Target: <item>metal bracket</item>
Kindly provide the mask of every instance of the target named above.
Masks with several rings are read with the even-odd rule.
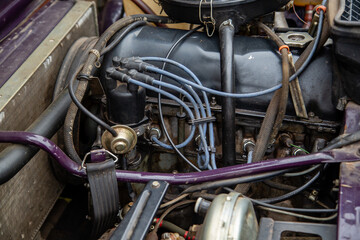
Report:
[[[275,221],[270,218],[261,218],[259,232],[257,240],[281,240],[281,234],[286,231],[290,231],[294,232],[314,234],[319,235],[321,239],[332,240],[336,240],[337,226],[332,224],[319,224],[311,223],[295,222]]]
[[[200,0],[199,7],[199,21],[204,24],[206,28],[206,32],[208,37],[212,37],[215,31],[215,26],[216,22],[214,18],[213,17],[213,0],[210,0],[210,16],[202,16],[202,5],[203,1],[205,2],[203,3],[207,3],[206,0],[202,0]],[[210,33],[209,31],[209,25],[211,25],[212,29]]]
[[[139,197],[128,213],[126,214],[124,218],[111,237],[110,240],[139,240],[144,239],[153,220],[156,212],[160,205],[164,196],[169,185],[166,181],[149,181]]]
[[[203,118],[190,120],[187,122],[191,125],[197,125],[211,122],[215,122],[216,120],[216,118],[214,117],[205,117]]]
[[[289,86],[292,99],[295,110],[297,116],[303,118],[308,119],[308,116],[306,108],[303,97],[298,78],[297,78],[290,82]],[[289,54],[289,61],[291,70],[290,71],[291,73],[295,73],[295,66],[293,60],[292,54]]]

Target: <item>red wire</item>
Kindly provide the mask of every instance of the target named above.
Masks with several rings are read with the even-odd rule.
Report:
[[[302,22],[307,25],[310,25],[302,19],[297,13],[295,8],[295,4],[293,4],[293,10],[297,18]]]

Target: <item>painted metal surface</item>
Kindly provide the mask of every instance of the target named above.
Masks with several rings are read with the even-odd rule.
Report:
[[[75,40],[84,36],[88,37],[97,35],[97,22],[94,2],[78,1],[65,15],[27,59],[0,89],[0,129],[24,130],[42,113],[51,102],[53,89],[60,66],[69,48]],[[63,185],[55,178],[51,164],[46,153],[40,152],[24,166],[20,172],[7,182],[0,186],[0,239],[42,239],[37,235],[42,224],[61,192]],[[6,144],[0,144],[0,149],[5,148]],[[48,18],[53,17],[48,14]]]
[[[360,162],[349,162],[340,164],[340,175],[339,198],[338,236],[337,240],[354,240],[360,238]],[[360,130],[360,105],[355,104],[354,102],[349,102],[346,108],[345,121],[345,133],[353,133]],[[352,144],[352,149],[360,149],[360,143]]]
[[[123,13],[123,1],[121,0],[108,0],[105,5],[103,10],[102,10],[99,22],[100,33],[104,32],[106,29],[116,21],[120,19]]]
[[[25,24],[19,28],[3,41],[0,43],[0,88],[26,60],[30,55],[40,44],[54,28],[72,7],[74,3],[70,1],[57,1],[49,5],[46,5],[40,10]]]
[[[176,174],[145,172],[140,172],[117,170],[116,174],[118,181],[125,181],[146,183],[151,180],[163,180],[168,182],[171,184],[191,184],[245,176],[272,171],[303,166],[325,163],[351,162],[360,160],[358,153],[352,153],[348,151],[336,150],[332,150],[332,151],[301,156],[279,159],[270,160],[254,163],[226,167],[214,170],[200,172],[182,173]],[[81,177],[86,177],[86,172],[81,166],[73,161],[55,144],[50,140],[42,136],[36,134],[25,132],[0,132],[0,142],[17,143],[36,146],[48,152],[61,166],[74,175]]]
[[[260,230],[257,240],[279,240],[283,239],[282,237],[282,233],[287,232],[292,232],[305,233],[312,234],[320,236],[321,239],[326,240],[336,240],[336,225],[330,224],[322,224],[299,222],[293,222],[275,221],[270,218],[261,218],[260,226]],[[313,239],[310,237],[299,237],[296,239]],[[316,236],[315,239],[319,239]]]
[[[7,36],[11,31],[19,25],[43,2],[43,0],[2,0],[0,3],[0,40]],[[49,0],[45,1],[48,2]]]

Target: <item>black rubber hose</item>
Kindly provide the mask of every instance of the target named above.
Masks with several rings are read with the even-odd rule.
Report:
[[[230,20],[228,20],[220,25],[219,30],[220,49],[221,65],[221,90],[224,92],[234,93],[235,89],[235,80],[234,57],[234,49],[233,42],[235,31],[235,29]],[[224,165],[227,166],[234,165],[236,157],[235,138],[235,102],[233,98],[222,98],[222,157]]]
[[[181,194],[190,193],[208,189],[212,189],[220,187],[229,186],[231,186],[242,183],[248,183],[253,182],[262,181],[265,179],[273,178],[274,177],[283,174],[289,170],[284,169],[286,170],[281,170],[267,173],[257,174],[252,176],[246,177],[242,177],[224,180],[221,180],[213,182],[209,182],[201,184],[191,186],[184,190]]]
[[[261,161],[264,155],[268,145],[268,141],[270,137],[271,133],[276,117],[278,110],[280,94],[280,90],[277,90],[274,94],[267,109],[266,113],[259,132],[254,149],[253,156],[253,162],[257,162]]]
[[[76,57],[79,50],[85,43],[88,38],[87,37],[83,37],[75,41],[69,49],[63,61],[56,79],[55,85],[53,93],[53,97],[52,99],[53,101],[68,83],[68,73],[69,73],[74,60]]]
[[[266,115],[263,121],[258,137],[255,147],[253,155],[253,162],[261,161],[264,155],[270,139],[271,140],[275,138],[281,126],[283,119],[285,115],[289,91],[289,66],[288,51],[285,47],[281,50],[282,62],[282,88],[276,91],[267,110]],[[284,46],[284,42],[268,27],[262,23],[258,23],[258,27],[262,29],[269,37],[269,38],[275,42],[278,47]]]
[[[131,1],[138,6],[141,10],[142,11],[146,14],[156,15],[156,14],[144,1],[140,0],[133,0]],[[156,26],[161,27],[166,27],[164,28],[168,27],[164,24],[160,23],[156,23]]]
[[[77,106],[73,103],[71,103],[66,116],[64,124],[64,133],[63,133],[65,149],[70,158],[79,164],[81,164],[81,160],[75,148],[74,141],[74,129],[75,121],[78,111]],[[96,38],[89,38],[81,47],[75,54],[76,56],[68,73],[67,72],[67,77],[66,81],[70,81],[71,78],[76,78],[80,68],[87,57],[88,51],[92,48],[95,43]],[[76,91],[76,95],[77,99],[82,99],[85,93],[87,84],[84,80],[78,84],[78,88]],[[64,62],[65,65],[66,67],[66,63]]]
[[[345,136],[338,139],[338,141],[334,142],[327,146],[323,149],[320,151],[327,151],[333,149],[342,147],[356,142],[360,141],[360,131],[358,131],[351,134]]]
[[[265,180],[264,182],[263,180],[263,183],[273,188],[285,191],[292,191],[296,189],[298,187],[288,185],[286,184],[281,183],[269,180]]]
[[[77,113],[78,108],[76,104],[72,102],[69,108],[65,119],[64,126],[64,143],[67,153],[72,160],[81,165],[82,161],[82,160],[79,156],[75,148],[74,141],[74,125]],[[87,83],[88,82],[83,81],[79,82],[78,87],[76,91],[76,99],[82,99],[84,96],[86,92],[87,88]],[[76,72],[73,76],[73,80],[70,80],[70,84],[73,84],[78,72]],[[80,72],[80,68],[83,66],[80,66],[79,70]],[[74,95],[73,91],[72,92]]]
[[[250,198],[243,195],[242,196],[246,198],[247,198],[253,202],[254,204],[264,206],[270,208],[277,209],[285,211],[295,212],[308,213],[331,213],[336,212],[339,210],[337,209],[315,209],[297,208],[293,208],[280,206],[267,203],[263,202],[262,201]],[[233,189],[225,187],[224,189],[230,192],[237,192],[233,190]]]
[[[171,232],[178,233],[181,235],[179,236],[184,236],[186,233],[186,231],[178,226],[170,222],[163,220],[161,226],[161,228],[164,228],[170,231]]]
[[[134,22],[139,21],[144,21],[156,23],[173,23],[175,22],[166,17],[151,15],[142,14],[140,15],[134,15],[123,18],[113,24],[101,35],[89,54],[85,62],[82,70],[79,75],[80,80],[82,80],[87,83],[95,69],[98,64],[94,64],[97,62],[100,63],[99,55],[108,42],[113,36],[113,35],[124,27]],[[69,91],[71,98],[72,96],[73,101],[81,111],[94,121],[107,130],[114,136],[117,136],[117,133],[105,122],[96,116],[86,109],[81,103],[81,99],[77,99],[73,90],[70,86]]]
[[[107,46],[102,50],[100,54],[103,55],[110,51],[121,42],[124,37],[130,32],[134,29],[140,26],[142,26],[146,24],[146,21],[138,21],[136,22],[135,22],[126,27],[125,29],[118,34],[119,35],[114,37],[116,38]]]
[[[318,179],[321,173],[319,170],[318,174],[317,172],[314,177],[313,177],[306,183],[302,186],[290,192],[280,196],[272,198],[260,199],[256,199],[259,201],[265,203],[277,203],[288,199],[302,192]]]
[[[281,91],[279,99],[279,104],[277,116],[274,125],[272,132],[270,136],[270,141],[276,138],[277,135],[281,127],[286,111],[289,93],[289,83],[290,71],[289,73],[290,68],[288,55],[288,51],[286,49],[282,49],[281,51],[282,59],[282,88],[279,90]]]
[[[68,93],[67,88],[61,92],[61,93],[33,123],[24,131],[35,133],[43,136],[47,138],[51,138],[61,127],[63,123],[66,113],[71,102],[71,99]],[[39,148],[26,146],[22,145],[12,145],[4,149],[0,154],[0,185],[8,181],[26,165],[30,160],[39,150]]]
[[[190,198],[192,199],[196,199],[201,197],[201,198],[211,201],[215,199],[217,195],[215,194],[206,193],[200,192],[195,192],[191,194]]]

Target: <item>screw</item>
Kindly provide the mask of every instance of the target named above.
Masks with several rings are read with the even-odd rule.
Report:
[[[214,97],[212,97],[210,105],[213,107],[217,105],[216,98]]]
[[[155,188],[159,188],[160,187],[160,183],[157,181],[155,181],[152,183],[152,187]]]
[[[309,111],[308,116],[312,118],[315,117],[315,113],[314,112],[310,112]]]

